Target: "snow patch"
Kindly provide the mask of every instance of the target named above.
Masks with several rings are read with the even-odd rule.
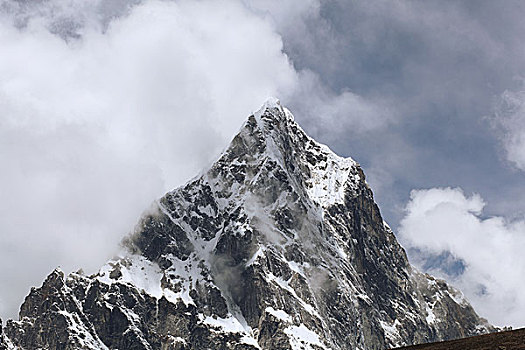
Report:
[[[162,297],[163,293],[161,286],[162,273],[160,267],[156,264],[139,255],[130,255],[118,261],[110,261],[100,269],[98,279],[102,282],[109,284],[115,283],[117,281],[109,277],[114,268],[119,268],[122,275],[118,278],[118,281],[128,283],[139,289],[143,290],[150,295],[158,298]]]
[[[311,178],[306,180],[307,184],[307,191],[310,198],[323,207],[327,207],[339,203],[343,203],[345,187],[351,168],[355,163],[350,159],[345,159],[337,156],[330,151],[325,153],[328,158],[326,162],[321,162],[315,165],[309,164],[311,169]]]
[[[281,106],[279,99],[278,99],[274,97],[269,97],[257,111],[253,113],[256,119],[259,120],[266,110],[269,109],[280,108]]]
[[[245,329],[243,325],[239,322],[239,320],[231,315],[226,318],[215,318],[208,315],[203,321],[203,323],[209,325],[213,327],[220,328],[222,331],[230,333],[244,333]]]
[[[242,335],[241,342],[247,344],[251,345],[259,349],[261,349],[255,338],[252,330],[250,327],[246,327],[236,318],[233,315],[229,314],[227,318],[218,318],[207,316],[203,319],[203,323],[219,330],[220,331],[230,333],[237,333]],[[199,317],[203,318],[203,314],[200,314]]]
[[[195,304],[189,293],[193,287],[193,283],[203,277],[200,274],[201,270],[196,262],[189,259],[186,261],[182,261],[170,254],[165,257],[172,262],[172,266],[168,270],[164,271],[156,264],[139,255],[131,254],[118,260],[114,260],[109,262],[101,268],[97,278],[102,282],[109,284],[118,282],[123,283],[127,283],[137,288],[158,299],[164,296],[169,301],[176,304],[181,299],[185,305]],[[163,288],[161,281],[163,278],[174,284],[180,284],[177,292],[169,288]],[[109,278],[110,274],[115,268],[119,269],[122,275],[116,279]]]
[[[293,261],[287,261],[289,268],[293,271],[297,273],[306,278],[301,264],[300,266],[297,262]],[[308,264],[307,262],[306,264]]]
[[[402,340],[402,338],[399,333],[397,326],[401,326],[401,323],[396,319],[393,324],[389,324],[383,320],[379,320],[380,324],[384,331],[385,337],[390,340],[393,344],[401,344]]]
[[[292,319],[290,315],[283,310],[276,310],[272,307],[268,307],[264,310],[275,317],[280,320],[287,322],[292,322]]]
[[[246,344],[251,345],[258,349],[262,349],[261,348],[254,337],[252,336],[243,335],[240,340],[240,342]]]
[[[426,314],[427,312],[426,320],[428,324],[431,324],[435,322],[436,318],[432,308],[436,304],[435,302],[431,304],[427,303],[426,308]]]
[[[312,349],[312,345],[315,345],[324,349],[328,349],[321,343],[319,335],[312,331],[303,324],[299,326],[291,326],[284,329],[284,333],[289,336],[290,344],[293,350],[297,350]]]

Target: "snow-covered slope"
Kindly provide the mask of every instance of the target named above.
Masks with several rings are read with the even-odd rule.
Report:
[[[247,120],[228,148],[211,168],[182,187],[166,194],[140,221],[135,232],[124,240],[129,254],[107,263],[98,274],[91,276],[74,273],[66,277],[58,269],[50,275],[41,288],[33,289],[21,308],[19,321],[8,321],[3,333],[3,347],[74,349],[375,349],[460,337],[491,331],[492,327],[479,317],[460,293],[442,281],[420,273],[409,265],[404,251],[382,218],[360,166],[350,158],[341,158],[305,134],[288,110],[272,99]]]

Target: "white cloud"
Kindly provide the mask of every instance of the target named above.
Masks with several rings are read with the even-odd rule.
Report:
[[[506,153],[507,159],[515,165],[519,169],[525,171],[525,91],[511,91],[507,90],[500,96],[495,105],[494,110],[494,114],[491,120],[499,132],[499,136]]]
[[[399,233],[401,243],[408,249],[415,248],[419,250],[416,256],[411,257],[421,266],[430,261],[433,257],[445,253],[449,253],[464,264],[465,268],[453,273],[436,265],[429,271],[446,278],[462,290],[478,312],[495,324],[521,326],[525,323],[523,312],[525,308],[525,296],[522,292],[525,288],[525,257],[522,253],[525,249],[525,220],[510,222],[501,217],[483,218],[482,213],[485,203],[479,195],[466,196],[460,188],[435,188],[426,190],[415,190],[411,192],[410,201],[406,207],[406,215],[401,222]]]
[[[235,2],[193,1],[167,2],[151,1],[135,7],[129,15],[114,19],[105,30],[87,20],[79,1],[50,3],[68,5],[70,17],[82,12],[81,38],[65,40],[49,31],[51,21],[46,13],[30,16],[27,25],[19,30],[6,21],[0,22],[0,110],[0,160],[2,167],[0,174],[0,265],[0,280],[11,287],[0,292],[3,303],[0,314],[13,316],[30,286],[39,284],[47,273],[57,265],[69,270],[80,267],[92,271],[116,251],[119,240],[133,225],[152,200],[196,174],[218,154],[251,111],[255,109],[269,96],[291,88],[297,79],[295,71],[282,51],[282,42],[271,26]]]
[[[284,103],[307,106],[305,113],[327,115],[332,125],[343,111],[357,110],[355,124],[362,113],[371,116],[376,112],[370,103],[349,92],[338,95],[324,87],[313,72],[297,72],[286,55],[278,30],[283,21],[282,13],[278,24],[260,5],[248,6],[240,1],[149,1],[121,0],[109,1],[53,0],[42,2],[18,2],[0,0],[0,144],[0,194],[2,198],[0,205],[0,280],[11,287],[0,291],[0,315],[13,317],[30,286],[39,284],[45,275],[57,265],[68,271],[80,267],[92,272],[117,250],[118,243],[154,198],[181,184],[210,163],[227,144],[247,116],[269,96],[281,97]],[[298,25],[307,17],[318,12],[317,1],[312,1],[302,7],[288,3],[288,10],[296,14],[288,19]],[[382,121],[366,120],[363,126],[373,127]]]

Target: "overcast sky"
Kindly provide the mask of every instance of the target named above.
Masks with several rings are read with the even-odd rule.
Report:
[[[67,271],[82,267],[92,273],[118,250],[118,243],[155,198],[188,180],[216,158],[247,117],[270,96],[276,96],[290,109],[307,132],[343,156],[351,156],[362,165],[382,211],[416,266],[448,280],[463,291],[479,313],[497,325],[525,326],[525,157],[525,3],[518,1],[400,1],[240,0],[236,1],[76,0],[0,0],[0,266],[0,317],[13,317],[31,285],[38,285],[57,264]]]

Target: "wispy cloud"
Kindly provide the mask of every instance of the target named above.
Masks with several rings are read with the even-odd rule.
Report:
[[[490,119],[497,132],[502,145],[505,151],[507,160],[511,162],[518,169],[525,171],[525,90],[514,91],[506,90],[496,100],[494,104],[494,112]]]

